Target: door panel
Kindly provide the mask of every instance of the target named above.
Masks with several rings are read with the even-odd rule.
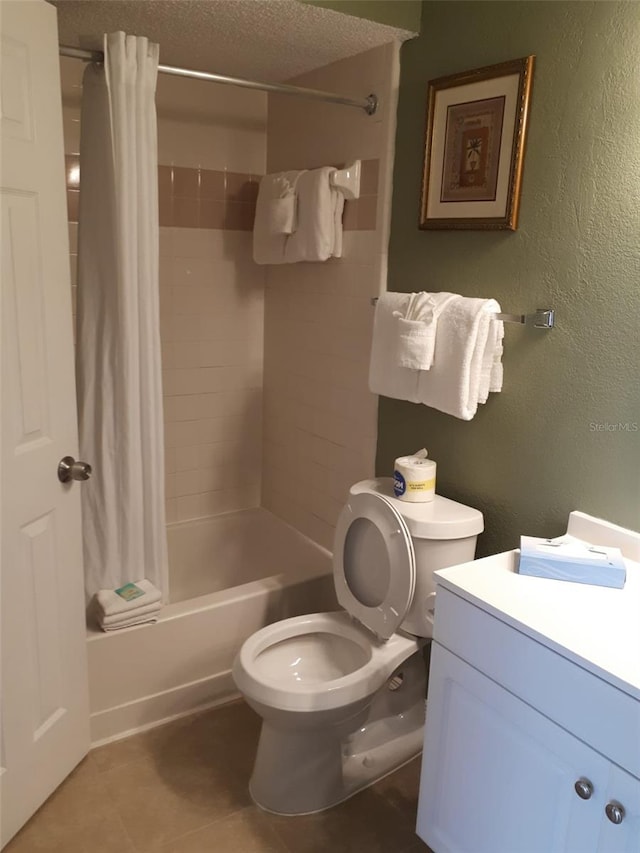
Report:
[[[42,1],[1,0],[0,4],[1,48],[1,205],[2,209],[1,392],[2,397],[0,478],[2,491],[1,634],[0,839],[3,846],[87,752],[89,747],[88,704],[79,485],[63,486],[56,477],[60,457],[78,454],[72,321],[56,15],[54,7]]]

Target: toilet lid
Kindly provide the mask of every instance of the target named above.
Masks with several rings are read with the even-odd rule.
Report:
[[[403,519],[390,502],[380,495],[369,493],[361,493],[350,496],[338,519],[334,542],[333,570],[335,587],[338,601],[351,615],[381,638],[389,639],[403,621],[413,598],[416,576],[414,551],[411,536]]]

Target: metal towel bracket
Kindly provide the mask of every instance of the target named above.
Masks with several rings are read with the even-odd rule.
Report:
[[[553,329],[555,321],[555,313],[554,309],[543,309],[537,308],[535,313],[527,314],[518,314],[496,313],[496,318],[508,323],[515,323],[540,329]]]
[[[330,182],[333,187],[341,192],[346,200],[351,200],[358,199],[360,195],[361,169],[361,160],[356,160],[343,169],[333,172],[330,177]]]

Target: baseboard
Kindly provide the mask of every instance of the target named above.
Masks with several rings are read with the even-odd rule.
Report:
[[[161,692],[91,714],[90,719],[91,745],[95,747],[150,729],[186,715],[239,698],[230,670]]]

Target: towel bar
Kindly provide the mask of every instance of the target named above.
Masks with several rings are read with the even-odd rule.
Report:
[[[504,322],[519,324],[541,329],[553,329],[555,322],[555,313],[554,309],[542,309],[538,308],[534,313],[528,314],[518,314],[496,313],[496,318]],[[371,304],[375,306],[379,297],[371,297]]]

